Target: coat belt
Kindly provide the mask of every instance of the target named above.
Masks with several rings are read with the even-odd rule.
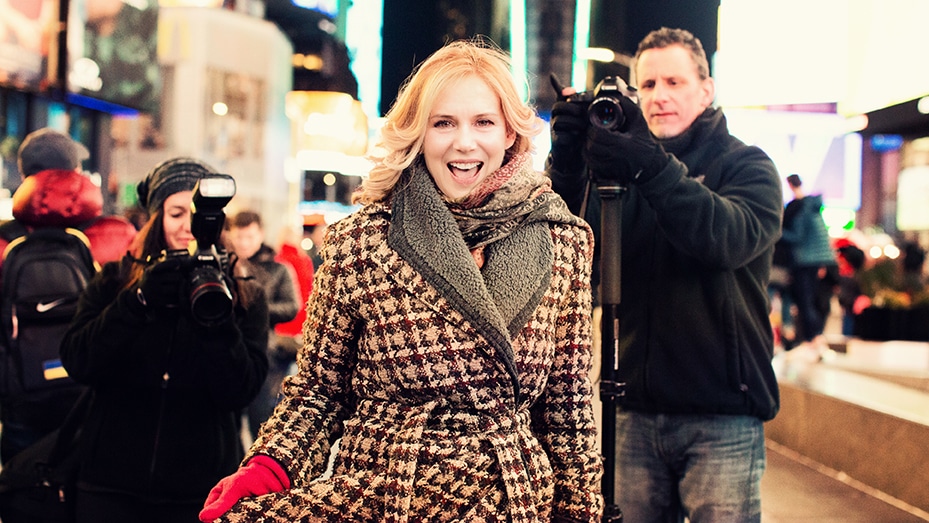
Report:
[[[447,415],[451,418],[447,420],[441,415],[442,421],[479,435],[489,441],[494,449],[501,472],[508,500],[507,509],[512,523],[538,522],[534,491],[522,449],[540,447],[529,429],[530,423],[528,410],[515,413],[476,414],[459,412]],[[423,442],[424,429],[437,410],[442,411],[448,406],[446,400],[435,400],[413,407],[391,405],[388,409],[398,422],[399,430],[388,453],[386,489],[385,523],[408,523],[418,460]]]

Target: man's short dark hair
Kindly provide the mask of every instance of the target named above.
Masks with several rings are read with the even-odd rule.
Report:
[[[839,253],[854,270],[859,270],[864,266],[865,258],[864,251],[853,245],[846,245],[838,249]]]
[[[260,215],[253,211],[245,210],[237,213],[231,220],[231,227],[238,228],[242,228],[247,227],[254,223],[260,228],[262,227]]]
[[[798,174],[790,174],[786,179],[789,185],[794,188],[799,188],[802,184],[802,180]]]
[[[697,66],[698,75],[701,80],[709,79],[709,66],[705,51],[700,40],[687,30],[664,27],[648,33],[639,44],[635,57],[637,62],[643,52],[649,49],[659,49],[668,47],[672,45],[680,45],[689,50],[693,60]]]

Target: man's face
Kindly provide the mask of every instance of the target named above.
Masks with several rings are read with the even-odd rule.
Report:
[[[230,239],[233,245],[236,255],[241,259],[248,259],[258,252],[263,242],[263,232],[256,222],[244,227],[232,227],[230,231]]]
[[[671,138],[682,134],[712,102],[715,94],[715,86],[712,78],[700,79],[697,67],[689,51],[682,46],[677,44],[662,48],[648,49],[641,54],[636,65],[636,77],[641,108],[650,130],[657,138]]]

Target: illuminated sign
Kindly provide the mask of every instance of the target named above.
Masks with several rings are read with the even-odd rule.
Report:
[[[298,7],[314,10],[333,18],[338,15],[338,0],[292,0],[293,4]]]
[[[161,87],[161,75],[157,55],[158,0],[70,0],[67,36],[68,66],[66,82],[68,92],[78,96],[154,113],[158,110]]]
[[[6,6],[0,17],[0,84],[9,85],[17,89],[36,91],[43,89],[47,83],[53,83],[57,65],[57,40],[58,2],[33,0],[31,1],[0,1],[0,7]]]

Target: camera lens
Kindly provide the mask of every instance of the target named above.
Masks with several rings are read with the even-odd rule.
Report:
[[[588,116],[591,124],[598,127],[611,130],[620,128],[624,122],[624,115],[621,107],[616,99],[609,97],[600,97],[591,102],[588,108]]]
[[[205,326],[212,326],[223,322],[232,314],[233,298],[221,274],[214,267],[202,266],[194,269],[191,274],[189,282],[190,290],[189,294],[191,314],[196,321]]]

